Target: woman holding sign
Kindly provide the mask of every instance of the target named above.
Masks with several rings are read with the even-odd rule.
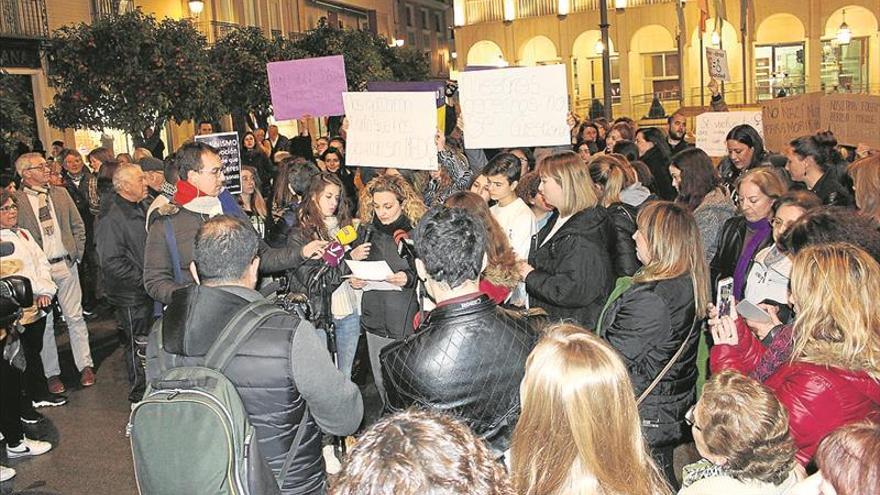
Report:
[[[370,246],[365,261],[386,262],[394,274],[384,280],[401,290],[365,290],[362,299],[361,327],[366,332],[370,360],[376,385],[384,401],[385,393],[382,380],[379,353],[387,344],[412,334],[414,317],[418,309],[416,293],[417,277],[413,268],[399,253],[396,241],[401,232],[408,234],[425,213],[426,207],[412,187],[402,176],[385,174],[375,177],[363,189],[360,196],[361,225],[357,241]],[[367,285],[366,281],[353,277],[349,280],[353,288],[362,289]]]

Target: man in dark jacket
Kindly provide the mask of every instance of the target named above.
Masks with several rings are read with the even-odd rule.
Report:
[[[524,374],[525,362],[536,340],[526,321],[513,318],[500,309],[490,298],[479,291],[479,278],[485,263],[486,230],[477,218],[465,210],[441,208],[428,213],[417,226],[415,248],[419,255],[416,266],[429,294],[437,305],[421,323],[414,335],[387,347],[381,352],[382,370],[387,396],[386,410],[397,411],[411,406],[428,407],[459,417],[499,455],[508,449],[511,435],[520,411],[519,386]]]
[[[284,313],[267,317],[243,342],[223,373],[235,386],[256,432],[260,450],[277,477],[299,428],[306,428],[282,486],[283,494],[311,495],[324,493],[326,476],[322,450],[322,431],[332,435],[348,435],[356,430],[362,419],[363,405],[359,388],[335,367],[324,343],[313,326],[293,315]],[[159,328],[151,334],[147,362],[147,378],[153,382],[165,368],[202,365],[208,350],[231,319],[241,310],[262,297],[255,289],[260,261],[258,236],[248,222],[222,214],[203,223],[195,236],[191,269],[198,284],[175,291]],[[162,347],[157,342],[161,331]]]
[[[688,143],[685,139],[687,131],[687,119],[679,110],[667,118],[667,140],[670,147],[672,156],[685,149],[695,146],[691,143]]]
[[[170,204],[157,208],[158,215],[149,228],[144,264],[144,284],[148,294],[156,300],[168,305],[173,292],[194,282],[188,268],[192,259],[192,249],[196,231],[207,219],[222,213],[244,218],[244,214],[230,193],[223,188],[224,178],[220,157],[216,150],[207,144],[191,142],[184,145],[177,151],[175,159],[180,179],[177,184],[177,190]],[[304,246],[298,245],[275,249],[260,241],[261,266],[266,272],[273,273],[298,266],[303,257],[318,257],[327,243],[315,240]]]
[[[98,218],[96,229],[97,249],[108,301],[114,306],[118,329],[122,329],[126,339],[124,356],[130,385],[129,401],[133,403],[141,400],[145,388],[144,363],[147,340],[152,322],[153,302],[145,291],[143,281],[143,261],[147,234],[144,228],[146,209],[143,202],[147,195],[147,187],[143,173],[137,165],[121,164],[114,175],[113,182],[115,192]]]

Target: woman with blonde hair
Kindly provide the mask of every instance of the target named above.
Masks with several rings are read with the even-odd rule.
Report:
[[[672,462],[673,449],[684,439],[684,424],[685,414],[694,401],[698,371],[696,365],[699,334],[696,323],[705,316],[709,298],[708,272],[696,221],[685,205],[662,201],[648,203],[640,212],[637,218],[638,229],[634,236],[638,257],[644,266],[634,275],[630,287],[620,286],[606,306],[599,325],[599,334],[620,352],[631,376],[640,404],[640,412],[647,439],[655,459],[672,485],[677,484]]]
[[[427,210],[420,197],[402,176],[383,174],[374,178],[367,183],[360,193],[360,224],[356,250],[366,250],[366,261],[385,261],[394,273],[385,280],[402,290],[364,290],[361,305],[361,329],[366,332],[369,356],[375,382],[383,400],[385,396],[378,352],[387,345],[412,334],[414,317],[418,309],[418,300],[416,296],[417,276],[412,266],[399,253],[396,242],[401,235],[408,235]],[[368,282],[353,277],[348,281],[356,289],[363,289]]]
[[[856,205],[863,214],[872,218],[876,221],[880,223],[880,154],[875,153],[852,163],[849,167],[849,174],[853,181],[855,200]]]
[[[638,260],[633,236],[636,230],[636,217],[638,213],[638,209],[623,202],[620,196],[623,191],[635,183],[635,172],[624,156],[617,154],[608,154],[594,156],[589,162],[589,170],[601,205],[607,209],[615,230],[615,248],[613,254],[615,277],[632,276],[641,265]]]
[[[809,462],[822,438],[840,426],[859,420],[880,418],[880,318],[880,307],[876,300],[880,290],[880,266],[871,256],[851,244],[833,243],[807,246],[794,257],[791,275],[791,299],[797,316],[792,331],[793,342],[787,353],[777,357],[777,365],[763,381],[774,392],[788,411],[792,436],[798,449],[797,458],[803,466]],[[735,369],[745,373],[753,372],[768,351],[732,309],[731,315],[721,315],[713,308],[709,323],[715,343],[711,356],[712,370]]]
[[[678,495],[713,495],[723,493],[735,493],[739,495],[783,495],[795,485],[799,478],[795,456],[796,450],[790,434],[787,411],[770,389],[753,379],[729,369],[715,375],[705,384],[699,402],[689,410],[686,419],[691,428],[696,447],[702,459],[683,468],[683,488]]]
[[[485,226],[488,234],[487,243],[487,265],[481,275],[480,284],[480,290],[489,296],[498,304],[502,304],[516,287],[519,281],[516,256],[504,232],[481,197],[472,192],[460,191],[447,198],[445,206],[453,208],[462,208],[477,216]]]
[[[613,287],[614,271],[609,249],[614,238],[614,228],[606,209],[600,205],[588,169],[574,152],[564,152],[546,157],[537,169],[542,181],[539,189],[547,203],[556,210],[546,224],[535,237],[531,247],[528,262],[519,262],[520,275],[525,282],[531,305],[545,309],[551,320],[570,319],[588,328],[594,327],[605,300]]]
[[[522,410],[512,438],[511,451],[511,479],[518,495],[669,495],[670,490],[647,450],[631,382],[626,365],[610,346],[584,329],[570,324],[558,324],[547,328],[544,336],[529,356],[521,389]]]

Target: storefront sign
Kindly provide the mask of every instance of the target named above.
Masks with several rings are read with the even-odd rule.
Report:
[[[709,112],[701,114],[696,117],[696,147],[706,152],[709,156],[718,157],[727,155],[726,137],[730,130],[737,125],[748,124],[755,128],[759,134],[763,137],[762,111],[739,111],[737,112]]]
[[[564,64],[543,66],[462,72],[460,76],[460,98],[464,129],[464,139],[468,148],[496,148],[530,146],[553,146],[570,144],[570,131],[566,121],[569,105]]]
[[[4,38],[0,38],[0,67],[7,68],[19,68],[40,69],[42,66],[38,41]]]
[[[334,56],[269,63],[267,69],[274,116],[276,120],[298,119],[306,115],[315,117],[344,115],[342,93],[348,90],[343,55]]]
[[[823,96],[820,92],[774,99],[762,102],[762,107],[765,144],[765,149],[780,153],[784,152],[790,141],[800,136],[813,134],[821,128],[820,107],[820,102]]]
[[[203,142],[215,148],[219,152],[225,178],[224,187],[232,194],[240,194],[242,189],[241,182],[241,166],[239,142],[239,138],[237,132],[228,132],[205,135],[196,135],[193,139],[197,142]]]
[[[349,123],[346,147],[346,163],[350,165],[374,167],[387,167],[422,170],[436,170],[438,166],[437,148],[435,139],[437,131],[436,100],[433,92],[363,92],[363,93],[343,93],[344,109]]]

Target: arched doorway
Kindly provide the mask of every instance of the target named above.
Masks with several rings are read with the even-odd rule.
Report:
[[[518,65],[523,66],[531,66],[558,63],[560,60],[557,54],[557,49],[555,44],[548,37],[539,35],[531,38],[522,45],[518,52]]]
[[[466,62],[468,66],[498,66],[503,59],[503,54],[501,49],[495,42],[487,40],[481,40],[471,46],[467,53]]]
[[[861,6],[850,5],[837,10],[830,15],[826,21],[823,35],[821,39],[821,67],[820,71],[821,87],[822,91],[851,92],[869,92],[872,80],[876,83],[880,68],[876,62],[880,44],[878,40],[878,20],[876,14]],[[847,41],[838,34],[844,21],[849,28],[851,38]],[[871,57],[875,63],[871,64]]]
[[[602,100],[604,94],[603,89],[602,52],[605,47],[600,45],[601,35],[600,30],[589,30],[582,33],[575,39],[572,49],[572,72],[575,103],[575,107],[579,114],[585,114],[593,99]],[[613,39],[609,36],[609,43],[611,70],[611,91],[613,104],[619,104],[621,87],[619,64],[619,53],[617,53]]]

